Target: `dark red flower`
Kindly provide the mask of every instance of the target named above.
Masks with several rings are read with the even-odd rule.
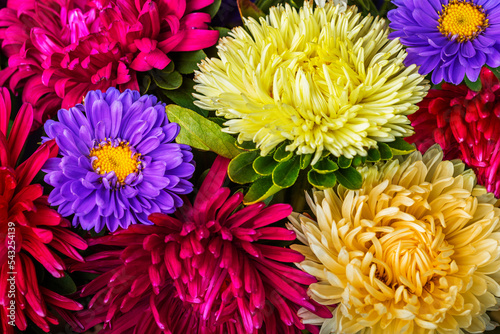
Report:
[[[85,249],[87,245],[83,239],[67,229],[71,224],[49,207],[41,185],[31,183],[33,179],[47,159],[57,154],[57,147],[54,141],[47,142],[41,146],[25,161],[18,165],[18,160],[33,121],[33,111],[30,104],[24,104],[19,111],[8,136],[6,136],[11,112],[9,92],[6,88],[1,88],[0,93],[0,317],[2,324],[3,333],[14,333],[14,327],[7,324],[15,318],[15,326],[21,330],[26,330],[28,318],[45,332],[49,332],[49,325],[59,323],[51,310],[55,311],[67,321],[72,322],[69,310],[79,310],[83,307],[78,303],[43,287],[39,287],[34,261],[39,262],[53,277],[63,277],[65,265],[58,253],[65,255],[77,261],[83,260],[75,248]],[[15,289],[11,289],[9,278],[15,277]],[[13,300],[15,304],[14,314],[8,309]]]
[[[432,89],[419,105],[420,109],[409,117],[415,130],[415,134],[405,140],[416,145],[419,151],[424,152],[431,146],[436,143],[442,147],[446,159],[461,159],[474,170],[478,178],[478,183],[485,186],[489,192],[494,193],[496,197],[500,197],[500,86],[499,81],[491,71],[485,67],[480,74],[482,89],[478,92],[471,90],[464,84],[458,86],[447,83],[443,83],[441,90]]]
[[[136,71],[146,71],[154,68],[163,69],[169,64],[168,52],[177,51],[195,51],[214,45],[219,37],[216,30],[207,30],[211,15],[196,11],[211,4],[213,0],[54,0],[8,1],[7,8],[0,10],[0,38],[3,52],[9,57],[9,67],[0,72],[0,85],[8,83],[11,90],[23,87],[23,101],[31,103],[34,107],[35,120],[34,127],[38,127],[61,107],[66,109],[82,102],[83,96],[90,90],[105,90],[110,87],[117,87],[122,91],[128,88],[138,90]]]
[[[288,216],[292,210],[290,205],[278,204],[267,207],[262,203],[240,208],[243,196],[240,192],[230,196],[230,190],[222,186],[230,160],[218,157],[200,188],[193,206],[186,200],[184,206],[176,212],[177,219],[160,213],[150,215],[150,219],[155,225],[132,225],[126,230],[120,230],[110,235],[93,240],[89,243],[117,247],[99,252],[87,258],[85,263],[76,265],[73,269],[89,271],[102,274],[83,288],[82,295],[94,295],[88,310],[81,312],[79,318],[88,327],[104,321],[104,333],[198,333],[202,334],[251,333],[265,333],[270,334],[299,333],[306,328],[314,333],[318,333],[318,328],[303,324],[297,313],[301,306],[324,317],[331,317],[328,309],[310,300],[306,293],[308,285],[317,281],[312,276],[284,263],[303,261],[304,257],[297,252],[283,247],[268,245],[265,241],[295,240],[295,232],[271,225]]]

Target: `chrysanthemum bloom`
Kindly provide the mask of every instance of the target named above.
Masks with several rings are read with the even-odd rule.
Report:
[[[76,249],[85,249],[87,245],[83,239],[68,230],[70,223],[49,207],[41,185],[31,183],[33,179],[47,159],[56,155],[57,150],[53,141],[47,142],[40,147],[26,160],[18,165],[18,161],[33,121],[33,111],[31,105],[25,103],[19,111],[8,136],[6,137],[11,111],[9,92],[6,88],[0,88],[0,95],[0,304],[0,318],[2,325],[2,333],[14,333],[15,328],[25,331],[29,320],[44,331],[49,333],[49,325],[59,323],[54,311],[67,321],[73,322],[68,311],[83,309],[80,304],[39,285],[37,275],[41,267],[35,269],[36,261],[46,269],[48,273],[58,278],[64,275],[65,264],[59,256],[62,254],[78,261],[84,261]],[[8,324],[13,321],[15,327]]]
[[[420,151],[425,152],[433,143],[438,143],[443,149],[446,159],[462,159],[468,166],[473,168],[478,178],[478,183],[485,186],[489,192],[494,193],[496,197],[500,197],[500,104],[500,82],[488,68],[483,68],[480,77],[482,84],[482,89],[478,93],[469,89],[465,84],[457,86],[443,83],[441,90],[431,90],[426,98],[419,104],[420,109],[409,117],[416,132],[412,137],[407,138],[408,142],[415,143]]]
[[[90,244],[117,246],[117,250],[103,251],[87,257],[85,264],[78,265],[73,268],[102,274],[82,289],[83,296],[95,294],[90,304],[90,309],[82,312],[79,317],[87,327],[105,321],[105,333],[122,333],[132,331],[139,333],[274,333],[298,333],[306,327],[316,334],[319,329],[302,324],[297,314],[298,308],[303,307],[323,316],[329,316],[330,312],[307,297],[306,286],[316,281],[312,276],[284,263],[299,262],[305,258],[297,252],[289,249],[267,244],[271,242],[295,239],[295,233],[284,228],[271,226],[276,222],[287,217],[292,211],[291,205],[278,204],[267,207],[261,202],[238,210],[242,202],[241,191],[230,196],[230,189],[222,187],[229,159],[218,157],[199,190],[193,205],[187,201],[176,213],[177,218],[161,214],[154,214],[149,217],[155,226],[135,225],[107,236],[92,240]]]
[[[470,81],[476,81],[484,64],[494,67],[500,66],[500,3],[496,1],[480,0],[392,0],[398,7],[388,13],[391,28],[396,30],[390,34],[391,38],[399,37],[401,41],[407,48],[408,56],[405,61],[406,65],[415,64],[420,65],[419,72],[426,75],[432,71],[432,81],[437,84],[443,80],[459,85],[463,80],[465,74]]]
[[[125,228],[134,223],[152,224],[148,219],[148,214],[156,212],[171,213],[183,203],[179,195],[192,192],[192,185],[188,180],[194,171],[190,146],[172,143],[180,129],[178,123],[169,123],[165,110],[165,104],[158,102],[156,97],[149,95],[140,96],[139,92],[127,90],[121,94],[116,88],[109,88],[106,93],[92,91],[87,94],[83,105],[79,104],[67,110],[62,108],[58,113],[58,121],[48,120],[44,126],[49,139],[56,139],[62,157],[49,159],[42,169],[48,173],[45,177],[45,181],[54,187],[49,197],[50,205],[57,206],[59,213],[65,217],[74,214],[73,225],[80,225],[87,230],[94,228],[98,232],[106,225],[112,232],[120,226]]]
[[[345,6],[328,3],[323,8],[315,7],[307,1],[299,12],[288,5],[271,8],[270,15],[258,22],[253,19],[246,20],[245,27],[236,27],[229,33],[231,37],[223,38],[218,46],[220,59],[213,58],[203,61],[195,77],[197,94],[197,105],[202,108],[216,111],[217,115],[227,117],[225,132],[238,134],[238,142],[254,141],[264,156],[280,143],[289,140],[287,151],[293,151],[297,154],[314,154],[313,164],[320,158],[323,151],[330,152],[337,157],[341,155],[351,158],[358,154],[365,157],[369,148],[377,147],[377,142],[391,142],[396,137],[403,137],[413,134],[406,115],[413,113],[427,90],[427,86],[415,66],[406,67],[402,64],[406,54],[399,42],[388,40],[388,30],[384,20],[370,16],[364,18],[353,5],[344,11]]]
[[[10,1],[7,8],[0,10],[0,38],[3,52],[9,57],[9,67],[0,72],[0,84],[8,83],[12,90],[23,87],[23,100],[32,103],[35,109],[35,126],[39,126],[61,107],[68,108],[82,101],[83,96],[90,90],[103,90],[116,86],[122,91],[128,88],[138,89],[136,71],[145,71],[154,68],[163,69],[170,61],[167,54],[172,51],[193,51],[214,45],[218,38],[218,31],[207,30],[210,15],[196,11],[210,4],[214,0],[181,0],[173,2],[162,0],[122,0],[94,1],[31,0],[27,1]]]
[[[320,282],[310,285],[311,298],[326,305],[338,303],[333,320],[324,323],[324,333],[448,333],[478,333],[494,328],[486,312],[497,306],[497,299],[500,295],[499,275],[500,261],[500,209],[493,207],[496,199],[481,186],[476,185],[476,179],[472,170],[464,171],[464,164],[459,161],[442,161],[443,154],[437,144],[422,156],[420,152],[414,152],[404,162],[392,161],[362,168],[361,172],[364,177],[363,187],[357,192],[341,187],[314,192],[309,204],[316,219],[296,214],[291,220],[298,237],[305,245],[291,246],[307,257],[300,265],[303,270],[317,277]]]

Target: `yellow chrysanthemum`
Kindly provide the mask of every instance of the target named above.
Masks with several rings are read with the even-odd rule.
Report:
[[[364,168],[360,171],[364,177],[363,187],[357,192],[341,187],[315,192],[308,202],[317,220],[296,214],[290,217],[289,228],[295,230],[300,241],[306,245],[291,246],[307,257],[300,265],[301,269],[317,277],[318,282],[309,286],[312,298],[325,305],[339,304],[333,311],[334,317],[324,323],[322,333],[461,333],[465,330],[472,333],[478,333],[494,327],[485,311],[496,308],[500,291],[500,229],[499,225],[500,209],[494,207],[495,198],[482,187],[477,185],[473,170],[464,171],[464,165],[457,161],[442,161],[443,154],[439,148],[433,147],[423,156],[416,151],[403,162],[393,161]]]
[[[313,163],[321,157],[321,153],[326,150],[337,156],[343,155],[348,158],[358,155],[366,156],[368,148],[377,147],[377,142],[391,142],[396,137],[405,137],[414,133],[406,116],[416,111],[416,105],[425,95],[429,87],[423,76],[418,74],[416,66],[405,67],[403,61],[407,55],[399,41],[388,39],[388,29],[385,20],[371,16],[363,17],[355,6],[349,7],[327,3],[322,9],[306,2],[299,12],[288,5],[271,8],[269,15],[258,22],[251,18],[245,21],[246,28],[236,27],[230,33],[230,37],[221,39],[217,49],[220,59],[212,58],[201,63],[195,77],[197,106],[210,110],[216,110],[216,114],[228,119],[224,131],[238,135],[238,142],[254,141],[264,156],[280,143],[289,140],[288,151],[293,151],[297,154],[314,154]]]

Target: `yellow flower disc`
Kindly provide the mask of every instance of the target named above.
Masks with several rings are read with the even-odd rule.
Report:
[[[407,116],[417,110],[416,103],[420,102],[429,88],[423,76],[418,74],[416,66],[405,67],[403,61],[407,55],[398,40],[388,40],[388,30],[385,20],[371,16],[363,17],[354,6],[348,8],[330,3],[321,8],[306,2],[299,12],[288,5],[271,8],[269,15],[258,22],[250,17],[245,22],[246,28],[236,27],[229,33],[230,37],[222,38],[218,46],[218,58],[207,59],[199,65],[200,71],[196,71],[196,105],[204,109],[215,110],[217,115],[227,118],[224,131],[238,135],[238,142],[254,141],[264,156],[286,139],[291,143],[285,148],[298,154],[315,154],[312,163],[316,162],[325,150],[336,156],[344,155],[348,158],[358,155],[366,156],[368,148],[377,147],[377,142],[391,142],[397,137],[410,136],[413,132]]]
[[[123,183],[125,179],[129,174],[137,172],[140,163],[138,159],[140,154],[132,152],[128,144],[123,142],[116,146],[114,146],[109,142],[105,144],[101,144],[96,148],[92,149],[90,153],[90,157],[98,157],[93,162],[92,166],[96,172],[103,175],[113,171],[116,174],[118,182]]]
[[[496,308],[500,290],[500,209],[494,207],[495,197],[477,184],[473,170],[464,171],[464,165],[456,161],[442,161],[442,150],[435,146],[423,156],[416,151],[403,162],[391,161],[360,169],[365,181],[358,192],[339,187],[316,192],[307,200],[317,220],[298,214],[291,215],[289,228],[295,230],[302,245],[290,246],[307,257],[299,267],[317,278],[318,282],[310,286],[311,297],[323,305],[339,304],[333,311],[333,318],[324,321],[322,333],[462,333],[462,329],[475,334],[494,327],[485,311]]]
[[[462,42],[473,39],[489,25],[489,21],[487,18],[482,6],[471,3],[473,2],[453,0],[448,4],[443,6],[443,10],[440,14],[438,30],[444,35],[451,38],[455,36],[457,41]]]

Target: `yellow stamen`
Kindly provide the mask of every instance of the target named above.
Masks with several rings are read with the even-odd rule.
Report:
[[[465,1],[453,0],[447,5],[443,5],[443,10],[440,14],[438,30],[444,35],[450,38],[457,35],[457,42],[464,42],[475,38],[489,26],[489,20],[486,18],[487,16],[482,7],[471,2]]]
[[[105,144],[101,144],[96,148],[92,149],[90,153],[90,157],[98,157],[93,163],[93,167],[96,172],[102,175],[114,171],[119,182],[123,183],[125,179],[129,174],[137,172],[140,163],[139,159],[140,155],[139,153],[133,153],[129,146],[129,144],[125,142],[120,142],[119,146],[113,146],[109,141]]]

